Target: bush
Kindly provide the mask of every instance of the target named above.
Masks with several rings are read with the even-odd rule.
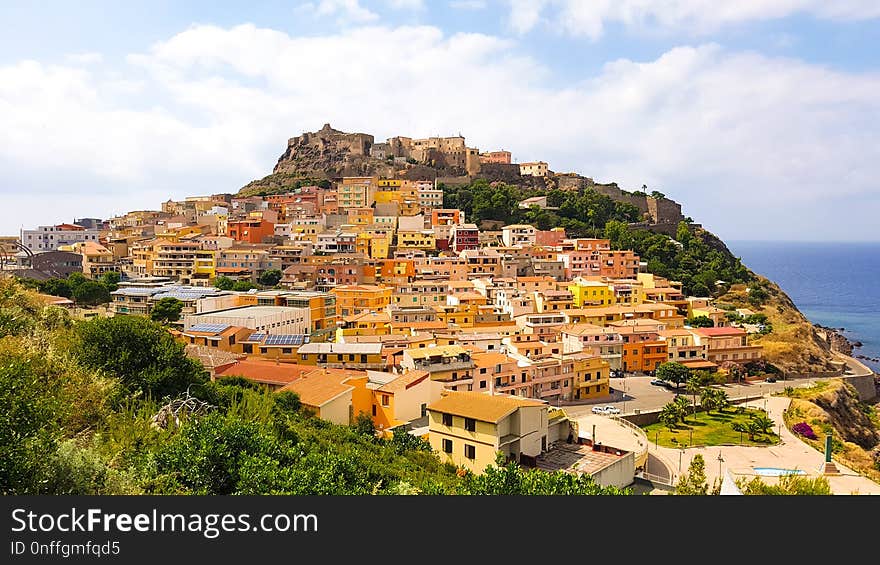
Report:
[[[811,426],[805,422],[801,422],[796,424],[791,428],[793,432],[806,438],[814,440],[818,438]]]

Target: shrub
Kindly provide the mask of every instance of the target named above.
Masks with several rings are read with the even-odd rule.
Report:
[[[810,425],[805,422],[801,422],[796,424],[792,427],[792,431],[797,434],[809,439],[818,439],[814,431]]]

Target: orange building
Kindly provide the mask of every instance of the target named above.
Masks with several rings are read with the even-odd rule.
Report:
[[[658,365],[667,361],[668,354],[666,341],[658,340],[654,341],[644,341],[628,343],[623,346],[622,365],[623,372],[642,373],[649,373],[655,371]]]
[[[639,256],[632,251],[626,250],[604,250],[599,252],[599,275],[603,277],[614,278],[636,278],[639,270]]]
[[[265,238],[273,238],[275,233],[274,223],[259,218],[234,221],[228,221],[227,235],[237,241],[252,243],[263,243]]]

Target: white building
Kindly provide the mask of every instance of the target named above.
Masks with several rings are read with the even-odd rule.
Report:
[[[281,306],[246,306],[185,316],[184,321],[184,330],[188,330],[193,326],[199,324],[214,324],[245,327],[261,332],[271,334],[311,334],[310,309]]]
[[[502,241],[505,247],[511,247],[534,246],[536,239],[536,229],[534,226],[522,224],[515,224],[502,227]]]
[[[536,162],[520,163],[520,175],[525,176],[546,177],[548,173],[548,163],[540,161]]]
[[[91,241],[97,242],[100,234],[100,230],[90,230],[74,224],[61,224],[53,226],[40,226],[34,230],[21,230],[20,243],[34,253],[38,253],[57,250],[61,246],[69,245],[80,242]]]

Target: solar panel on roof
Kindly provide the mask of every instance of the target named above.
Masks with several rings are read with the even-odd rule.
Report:
[[[219,333],[227,329],[230,325],[222,324],[203,323],[201,324],[197,324],[191,327],[190,331],[210,333]]]
[[[247,339],[246,341],[258,341],[256,342],[262,341],[266,334],[264,333],[252,333]]]

